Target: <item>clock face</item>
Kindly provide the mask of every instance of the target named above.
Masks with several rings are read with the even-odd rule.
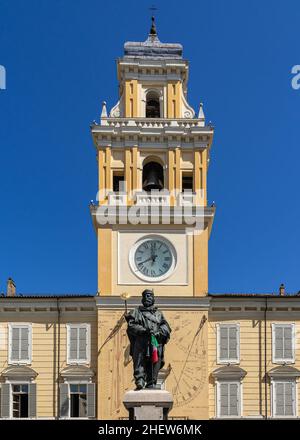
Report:
[[[148,237],[138,242],[134,247],[132,254],[132,268],[137,276],[148,281],[160,281],[170,275],[174,268],[175,264],[175,252],[173,246],[167,240],[154,237]]]

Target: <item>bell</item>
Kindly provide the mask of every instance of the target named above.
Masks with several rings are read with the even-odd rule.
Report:
[[[149,162],[151,163],[146,164],[143,170],[143,190],[147,191],[148,192],[152,190],[162,190],[164,186],[163,183],[163,171],[162,166],[157,163],[153,162]]]

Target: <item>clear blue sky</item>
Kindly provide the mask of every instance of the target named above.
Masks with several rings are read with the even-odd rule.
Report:
[[[97,285],[96,240],[88,209],[89,200],[95,199],[97,187],[96,157],[89,130],[90,121],[99,118],[102,99],[112,108],[117,99],[116,58],[122,55],[124,41],[145,41],[150,25],[150,2],[137,0],[103,2],[98,0],[0,0],[0,64],[5,66],[7,73],[7,90],[0,92],[0,207],[0,290],[5,290],[7,277],[14,277],[19,293],[94,293]],[[207,119],[213,121],[216,129],[209,172],[209,201],[216,201],[217,211],[210,242],[209,263],[210,292],[275,292],[283,281],[289,292],[300,291],[299,251],[300,233],[299,229],[300,135],[300,92],[291,88],[291,67],[300,63],[300,43],[299,35],[300,1],[222,0],[188,1],[157,1],[157,25],[160,41],[179,42],[184,45],[184,57],[190,60],[189,101],[197,109],[202,100]]]

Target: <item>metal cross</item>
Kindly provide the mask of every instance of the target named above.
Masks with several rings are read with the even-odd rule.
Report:
[[[151,5],[153,6],[149,7],[149,10],[152,11],[153,16],[155,13],[154,11],[157,11],[158,9],[155,5]]]

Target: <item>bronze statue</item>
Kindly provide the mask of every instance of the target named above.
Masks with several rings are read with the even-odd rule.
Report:
[[[154,305],[155,302],[153,290],[144,290],[142,294],[142,305],[133,310],[126,315],[126,319],[128,324],[127,332],[130,342],[130,354],[133,358],[134,372],[134,376],[137,390],[145,388],[156,388],[158,372],[164,366],[164,346],[168,341],[170,337],[171,329],[163,315]]]

